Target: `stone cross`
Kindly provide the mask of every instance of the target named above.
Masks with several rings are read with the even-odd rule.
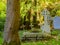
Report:
[[[48,22],[48,15],[50,15],[49,11],[46,9],[44,9],[41,13],[44,17],[44,25],[41,26],[42,32],[42,33],[47,32],[45,33],[50,33],[50,26]]]
[[[30,24],[31,30],[33,30],[33,24],[32,23]]]
[[[23,24],[22,26],[24,31],[24,29],[25,25]]]

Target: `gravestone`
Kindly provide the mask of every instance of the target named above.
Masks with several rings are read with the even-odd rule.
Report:
[[[55,18],[54,16],[53,23],[54,29],[60,29],[60,17],[56,16]]]
[[[41,26],[42,32],[42,33],[46,33],[44,32],[49,33],[50,33],[50,26],[48,22],[49,19],[48,18],[50,14],[48,10],[46,9],[44,9],[41,13],[44,17],[44,25]]]

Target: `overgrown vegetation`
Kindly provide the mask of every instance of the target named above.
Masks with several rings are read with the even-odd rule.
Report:
[[[3,31],[5,21],[6,13],[6,3],[3,2],[5,1],[0,0],[0,31]]]
[[[60,0],[27,0],[29,1],[25,0],[26,1],[22,0],[20,2],[20,18],[21,16],[20,20],[21,18],[20,25],[20,29],[24,27],[22,26],[25,25],[24,29],[25,28],[29,28],[30,29],[32,27],[28,26],[32,23],[36,29],[36,25],[38,28],[38,24],[41,22],[42,25],[43,21],[43,18],[42,21],[41,20],[42,17],[41,12],[45,7],[50,11],[50,16],[54,17],[55,15],[60,16]],[[6,14],[6,0],[0,0],[0,30],[2,31],[4,27],[5,20]]]
[[[60,16],[60,0],[34,0],[36,1],[32,0],[21,0],[20,3],[20,20],[21,18],[20,25],[21,23],[20,28],[20,29],[24,27],[24,29],[27,28],[25,29],[29,28],[28,29],[30,28],[31,30],[31,27],[29,27],[31,23],[33,24],[36,29],[36,26],[40,28],[41,27],[37,26],[41,21],[40,18],[42,17],[43,18],[41,14],[41,11],[46,7],[50,12],[50,16],[52,17],[56,16]],[[0,45],[2,45],[3,40],[3,36],[1,35],[3,35],[3,31],[6,17],[6,6],[7,8],[6,4],[6,0],[0,0]],[[35,42],[30,42],[22,43],[22,45],[60,45],[60,38],[59,31],[57,32],[58,31],[54,31],[50,34],[54,35],[58,35],[58,37],[59,40],[56,39],[58,38],[54,39],[48,40]],[[25,31],[21,31],[23,32],[19,33],[21,37],[23,35],[21,34]],[[42,18],[42,22],[43,24],[43,20]],[[24,26],[23,27],[23,25],[24,25]]]

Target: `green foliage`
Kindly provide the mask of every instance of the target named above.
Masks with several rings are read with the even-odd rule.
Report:
[[[21,1],[20,6],[20,13],[22,18],[24,18],[24,17],[29,9],[30,9],[31,5],[31,1]]]
[[[57,30],[54,30],[50,33],[53,35],[58,35],[59,34]]]
[[[58,16],[60,16],[60,1],[59,3],[60,0],[33,0],[35,1],[29,0],[21,0],[20,3],[20,15],[23,21],[22,22],[24,21],[24,17],[29,15],[27,12],[31,9],[33,9],[33,14],[30,15],[34,15],[32,16],[37,15],[34,13],[38,11],[38,13],[42,13],[41,12],[45,7],[45,5],[50,12],[51,16],[53,16],[53,17],[57,15]],[[5,1],[0,0],[0,29],[1,31],[4,25],[6,14],[6,3],[3,2]],[[30,22],[31,22],[31,21],[30,20]]]
[[[2,2],[0,2],[0,11],[5,10],[6,6],[7,5]]]
[[[5,21],[6,13],[6,4],[2,1],[0,1],[0,31],[3,31]]]
[[[0,45],[3,43],[3,32],[0,31]]]
[[[34,12],[37,12],[37,10],[41,11],[44,7],[44,6],[48,7],[49,11],[50,9],[51,16],[55,16],[55,14],[58,15],[60,14],[55,12],[58,12],[58,9],[60,9],[60,4],[59,2],[58,4],[59,0],[38,0],[34,1],[28,0],[29,1],[25,0],[27,1],[22,0],[20,4],[20,6],[21,10],[20,8],[21,17],[24,18],[24,16],[29,15],[27,14],[28,10],[33,9]]]
[[[60,10],[59,10],[56,12],[57,16],[60,16]]]

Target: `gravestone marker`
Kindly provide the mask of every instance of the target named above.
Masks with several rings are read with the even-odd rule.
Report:
[[[42,32],[42,33],[47,32],[45,33],[50,33],[50,26],[48,22],[48,18],[50,14],[48,10],[46,9],[44,9],[41,13],[44,17],[44,25],[41,26]]]

